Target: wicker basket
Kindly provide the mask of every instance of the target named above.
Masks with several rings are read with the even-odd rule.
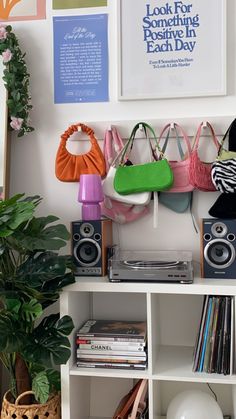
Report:
[[[13,401],[10,391],[8,391],[4,396],[2,406],[1,415],[1,419],[61,419],[60,410],[60,394],[57,394],[48,400],[48,402],[44,404],[20,405],[18,404],[20,399],[24,396],[28,394],[34,394],[31,390],[23,393],[16,399],[15,403],[11,402]]]

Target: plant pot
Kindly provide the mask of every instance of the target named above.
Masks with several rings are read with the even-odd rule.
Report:
[[[13,403],[13,398],[10,391],[9,391],[4,394],[1,413],[1,419],[61,419],[60,410],[60,395],[59,393],[50,398],[47,403],[43,404],[36,403],[31,405],[19,405],[18,403],[22,397],[28,394],[35,394],[31,391],[23,392]]]

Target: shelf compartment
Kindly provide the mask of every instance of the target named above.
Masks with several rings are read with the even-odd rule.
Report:
[[[132,378],[108,377],[88,377],[70,376],[68,393],[70,402],[70,410],[65,407],[69,407],[66,402],[63,405],[63,415],[68,419],[103,419],[112,418],[115,411],[122,397],[129,392],[136,382]]]
[[[154,379],[173,381],[197,382],[208,383],[213,383],[236,384],[236,376],[234,375],[212,374],[200,372],[192,372],[193,358],[194,347],[176,346],[163,346],[165,345],[159,347],[155,365],[154,364],[153,375]]]
[[[217,398],[217,401],[224,415],[229,415],[233,418],[235,417],[234,404],[234,396],[231,385],[226,384],[210,383],[210,387],[205,383],[201,383],[180,382],[165,381],[153,380],[153,392],[152,396],[153,400],[153,419],[165,418],[169,405],[175,396],[187,390],[199,390],[204,392],[210,395],[214,398],[215,397],[213,393],[214,392]]]

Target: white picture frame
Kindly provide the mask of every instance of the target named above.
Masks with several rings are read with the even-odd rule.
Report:
[[[129,0],[117,0],[118,34],[118,100],[134,100],[209,96],[217,96],[226,95],[226,0],[197,0],[193,2],[185,0]]]

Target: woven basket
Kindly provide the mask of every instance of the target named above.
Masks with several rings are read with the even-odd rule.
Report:
[[[31,390],[23,393],[16,399],[15,403],[12,403],[13,399],[9,390],[4,396],[2,406],[1,415],[1,419],[61,419],[60,410],[60,394],[57,394],[48,400],[48,402],[44,404],[20,405],[18,404],[20,399],[24,396],[28,394],[34,394]]]

